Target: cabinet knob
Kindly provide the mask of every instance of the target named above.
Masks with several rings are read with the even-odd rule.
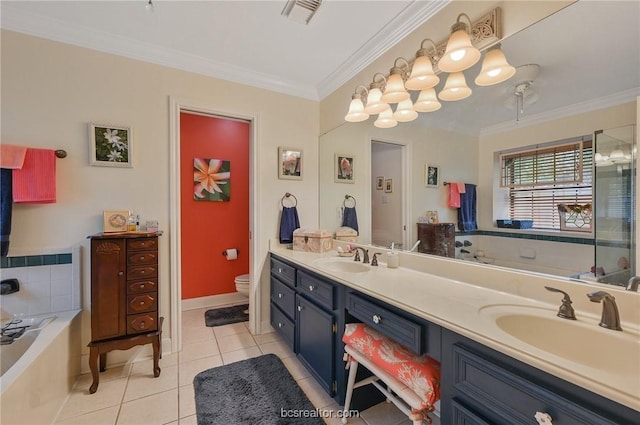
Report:
[[[304,308],[300,305],[298,305],[297,308],[298,311],[302,311],[303,309]]]
[[[283,326],[283,325],[280,321],[278,324],[279,329],[280,328],[284,327]]]
[[[118,274],[118,276],[123,276],[124,274],[124,272],[123,271],[119,271]]]
[[[282,273],[282,268],[278,268],[278,273]]]
[[[278,298],[282,298],[283,296],[283,294],[282,293],[278,293]]]
[[[375,324],[379,324],[382,320],[381,316],[380,316],[376,314],[374,315],[373,315],[372,319]]]
[[[546,413],[537,411],[534,417],[539,425],[552,425],[552,419],[550,415]]]
[[[309,291],[312,292],[316,289],[315,286],[311,285],[309,285]]]

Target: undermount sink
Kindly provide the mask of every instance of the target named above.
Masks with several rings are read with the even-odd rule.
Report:
[[[328,270],[337,272],[356,273],[360,273],[369,271],[371,266],[366,265],[362,263],[356,262],[351,258],[323,258],[314,261],[313,264],[317,266]]]
[[[589,319],[567,320],[556,316],[556,311],[544,308],[517,306],[489,306],[481,309],[480,314],[493,320],[499,330],[528,345],[570,361],[592,368],[609,371],[616,374],[631,376],[638,376],[640,372],[640,362],[637,357],[640,350],[640,335],[627,330],[615,331],[598,327],[598,321]]]

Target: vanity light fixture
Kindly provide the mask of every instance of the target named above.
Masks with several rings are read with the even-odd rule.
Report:
[[[420,112],[433,112],[439,110],[442,106],[440,102],[438,101],[434,87],[429,89],[422,90],[413,106],[414,110]]]
[[[386,84],[386,79],[384,75],[380,73],[375,73],[373,79],[373,81],[370,85],[366,101],[366,105],[364,111],[370,115],[379,113],[388,108],[388,104],[382,101],[382,91]],[[381,76],[383,80],[376,81],[376,76]]]
[[[378,117],[374,123],[374,126],[381,128],[391,128],[396,126],[398,122],[397,120],[393,118],[393,113],[390,106],[388,104],[386,109],[378,115]]]
[[[406,90],[404,85],[405,75],[408,71],[409,67],[409,63],[403,57],[399,57],[394,61],[394,65],[390,70],[390,74],[384,91],[382,97],[382,101],[389,104],[393,103],[397,103],[410,98],[410,94]],[[400,60],[404,61],[405,65],[402,67],[398,66],[398,61]]]
[[[438,63],[438,67],[442,72],[453,73],[463,71],[474,65],[481,58],[481,52],[472,44],[466,23],[460,22],[460,18],[464,16],[469,22],[469,27],[472,26],[470,18],[464,12],[458,15],[456,22],[451,28],[451,35],[448,40],[446,49],[444,54]]]
[[[405,84],[406,89],[411,90],[423,90],[433,88],[440,82],[440,78],[435,73],[433,69],[432,58],[435,58],[437,53],[437,48],[434,42],[430,39],[423,39],[420,49],[416,52],[416,57],[412,66],[411,73]],[[424,43],[428,41],[433,45],[433,52],[432,56],[429,55],[429,51],[424,47]]]
[[[454,101],[461,100],[470,96],[472,91],[467,85],[463,72],[455,72],[448,75],[445,86],[438,95],[439,99],[446,101]]]
[[[367,96],[368,91],[365,86],[359,85],[352,96],[352,100],[347,114],[344,119],[349,122],[358,122],[366,120],[369,118],[369,114],[365,112],[365,108],[363,102],[363,98],[362,94],[358,92],[358,89],[362,88],[366,94],[365,95],[365,100]]]
[[[399,122],[407,122],[415,120],[418,116],[418,113],[414,109],[413,104],[411,98],[402,101],[398,103],[396,110],[393,114],[394,119]]]
[[[481,70],[474,83],[479,86],[487,86],[497,84],[510,78],[515,74],[516,69],[508,63],[504,54],[501,49],[501,44],[499,43],[487,49],[488,50],[483,61]]]

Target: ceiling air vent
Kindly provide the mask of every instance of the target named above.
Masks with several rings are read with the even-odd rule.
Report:
[[[319,8],[322,3],[322,0],[288,0],[281,14],[296,22],[304,24],[308,24],[311,19]]]

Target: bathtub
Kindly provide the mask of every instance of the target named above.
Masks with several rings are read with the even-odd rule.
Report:
[[[2,357],[2,375],[0,379],[0,403],[1,407],[0,424],[35,424],[40,425],[52,423],[70,391],[80,371],[80,310],[76,310],[40,316],[35,319],[45,319],[56,316],[38,331],[28,332],[11,344],[0,346]]]
[[[574,270],[570,270],[552,267],[529,263],[525,263],[487,257],[461,257],[462,260],[501,267],[526,271],[531,272],[571,278],[575,277],[577,272]]]

